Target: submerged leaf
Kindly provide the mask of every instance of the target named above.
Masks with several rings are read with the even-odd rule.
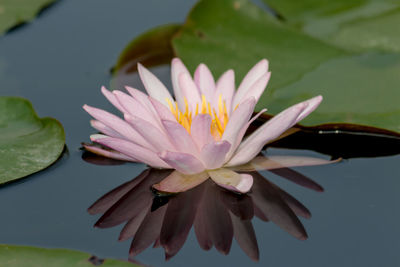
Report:
[[[171,24],[158,27],[146,32],[133,40],[124,50],[121,54],[113,71],[116,76],[118,72],[131,73],[137,70],[137,62],[149,67],[169,63],[173,56],[173,52],[171,42],[170,42],[173,35],[180,29],[180,25]]]
[[[36,15],[44,8],[57,1],[55,0],[2,0],[0,3],[0,35],[14,27],[33,20]]]
[[[52,118],[39,118],[35,112],[30,102],[24,99],[15,97],[0,97],[0,184],[24,177],[28,175],[39,171],[47,167],[57,160],[64,149],[65,137],[64,131],[62,125],[56,120]]]

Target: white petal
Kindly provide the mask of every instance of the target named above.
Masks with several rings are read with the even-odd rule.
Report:
[[[191,154],[178,152],[164,151],[163,153],[159,154],[160,158],[164,160],[167,163],[173,168],[184,174],[196,174],[201,172],[205,170],[204,166],[201,161],[192,155]]]
[[[234,97],[233,103],[233,107],[234,107],[241,102],[239,101],[241,101],[245,99],[243,98],[251,87],[260,77],[268,72],[268,68],[269,62],[265,59],[263,59],[254,66],[246,75],[238,88]]]
[[[239,105],[237,109],[233,113],[231,117],[228,122],[222,137],[221,140],[225,140],[232,144],[231,148],[227,155],[227,159],[233,154],[238,137],[243,138],[240,137],[241,129],[245,127],[251,116],[253,112],[254,108],[256,102],[254,98],[250,98]]]
[[[195,112],[196,108],[196,105],[199,105],[200,108],[201,98],[199,91],[199,90],[189,74],[183,73],[179,75],[179,83],[184,97],[188,103],[189,107],[192,112]],[[181,110],[184,112],[185,108]]]
[[[189,72],[185,66],[179,58],[175,58],[172,60],[171,67],[171,79],[173,87],[175,98],[178,103],[179,108],[182,110],[185,108],[184,99],[184,95],[181,88],[179,84],[179,77],[181,73],[185,73],[189,75],[190,76]]]
[[[173,99],[171,95],[168,90],[160,80],[153,74],[139,63],[138,66],[138,71],[141,79],[149,96],[153,97],[154,98],[162,103],[167,106],[168,104],[166,100],[167,99],[168,99],[173,102]]]
[[[194,80],[202,95],[204,94],[209,101],[214,97],[215,87],[215,82],[212,74],[208,67],[205,64],[201,63],[197,68],[194,75]]]
[[[138,117],[125,114],[125,120],[129,122],[136,131],[143,136],[143,138],[147,141],[155,148],[157,152],[161,152],[165,150],[174,150],[174,147],[165,133],[161,132],[158,128],[149,122]]]
[[[220,168],[223,164],[225,161],[226,154],[227,154],[231,146],[230,142],[224,141],[215,141],[208,144],[204,145],[201,151],[201,158],[207,170],[208,169],[213,169]]]
[[[213,181],[218,184],[218,185],[227,189],[233,191],[241,193],[247,193],[251,188],[253,184],[253,179],[251,175],[247,174],[239,174],[231,170],[224,168],[220,168],[222,169],[211,170],[207,171]]]
[[[128,141],[116,138],[110,137],[102,137],[98,136],[91,136],[92,141],[103,145],[112,149],[128,156],[136,159],[141,162],[145,163],[153,167],[160,168],[172,168],[160,158],[157,154],[150,150]]]
[[[192,122],[191,127],[191,135],[199,150],[200,150],[204,147],[203,146],[209,143],[214,141],[214,140],[211,134],[211,130],[210,129],[212,120],[210,115],[206,114],[200,114],[196,116],[195,116]]]
[[[232,70],[228,70],[219,78],[217,82],[215,95],[214,98],[214,106],[218,106],[218,100],[220,93],[222,96],[222,100],[225,101],[229,117],[230,116],[232,112],[232,105],[233,97],[235,90],[235,84],[234,71]]]
[[[276,139],[284,132],[298,122],[300,118],[304,118],[305,114],[307,115],[317,107],[322,99],[323,98],[319,96],[297,104],[283,111],[265,123],[242,142],[236,151],[234,155],[227,164],[227,166],[232,166],[246,163],[256,156],[262,149],[265,144]]]

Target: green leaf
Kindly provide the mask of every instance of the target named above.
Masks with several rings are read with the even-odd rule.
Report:
[[[267,107],[271,113],[275,114],[292,104],[319,94],[325,96],[322,105],[304,121],[304,125],[314,125],[324,123],[352,123],[389,129],[397,136],[400,130],[399,81],[399,56],[388,54],[354,55],[339,48],[329,45],[284,25],[263,10],[246,0],[202,0],[195,6],[181,30],[172,41],[177,56],[181,57],[192,71],[201,62],[207,63],[215,75],[219,75],[229,68],[235,68],[237,84],[252,66],[262,58],[267,58],[270,62],[272,77],[266,93],[261,97],[256,109]]]
[[[350,1],[346,0],[304,0],[300,1],[284,0],[263,0],[285,18],[286,22],[302,30],[307,34],[353,51],[364,51],[372,49],[393,52],[400,52],[400,29],[398,26],[400,23],[400,1],[396,0],[354,0]]]
[[[271,112],[275,114],[281,110],[284,105],[288,106],[299,102],[304,99],[320,94],[324,96],[324,100],[320,107],[308,117],[301,122],[305,125],[314,125],[329,122],[344,122],[371,126],[389,129],[400,133],[400,54],[367,54],[341,57],[327,61],[314,70],[304,75],[300,80],[278,90],[273,95],[273,99],[264,102]]]
[[[321,42],[289,28],[281,24],[268,14],[248,1],[244,0],[223,0],[219,1],[203,0],[198,3],[189,15],[187,21],[180,31],[172,41],[177,56],[181,57],[192,72],[198,64],[203,62],[210,66],[213,74],[219,76],[229,68],[234,68],[237,84],[241,80],[250,68],[262,58],[266,58],[271,62],[272,78],[269,85],[269,90],[274,90],[297,80],[305,73],[312,70],[326,60],[347,54],[343,51],[327,45]]]
[[[30,102],[24,99],[15,97],[0,97],[0,184],[8,182],[23,177],[41,170],[47,167],[57,160],[63,151],[65,140],[65,134],[62,126],[57,120],[50,118],[39,118],[36,114]]]
[[[57,0],[0,0],[0,35],[12,28],[16,26],[33,20],[36,15],[44,8],[55,2]]]
[[[83,267],[87,266],[122,267],[127,266],[131,267],[140,266],[127,262],[110,259],[101,260],[87,253],[77,251],[62,249],[50,249],[24,246],[4,245],[0,245],[0,266],[15,267],[39,267],[43,266],[60,267]]]

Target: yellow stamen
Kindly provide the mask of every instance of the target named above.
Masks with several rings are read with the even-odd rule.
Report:
[[[206,114],[207,110],[207,103],[205,95],[202,95],[202,103],[201,114]]]
[[[218,100],[218,102],[219,114],[223,114],[224,112],[223,105],[225,104],[225,100],[223,103],[222,98],[222,94],[220,94]]]
[[[190,126],[191,126],[187,117],[183,117],[182,121],[181,123],[184,128],[190,133]]]
[[[220,121],[215,111],[215,108],[213,111],[215,120],[214,118],[214,120],[216,124],[217,128],[218,132],[219,130],[220,135],[222,135],[224,131],[224,130],[223,126],[222,126]]]
[[[195,110],[191,110],[194,106],[190,107],[188,102],[186,98],[184,98],[184,109],[180,110],[177,102],[173,103],[170,99],[166,99],[171,112],[175,117],[178,123],[180,123],[190,134],[191,130],[191,125],[194,117],[200,114],[209,114],[212,120],[210,128],[210,133],[216,141],[220,140],[223,134],[229,119],[226,105],[226,101],[222,99],[221,93],[218,98],[218,104],[217,109],[211,107],[211,103],[207,101],[205,95],[201,95],[201,103],[196,103]]]
[[[212,114],[211,105],[212,104],[208,103],[208,113],[212,118]]]
[[[215,123],[212,123],[211,126],[211,134],[216,141],[219,141],[221,138],[221,136],[219,132]]]
[[[228,122],[228,116],[226,104],[226,102],[224,99],[223,106],[223,120],[224,126],[225,128]]]
[[[185,107],[185,113],[188,113],[189,106],[187,101],[186,97],[184,97]]]
[[[173,115],[177,118],[177,113],[171,101],[169,100],[171,99],[166,98],[166,100],[168,104]]]

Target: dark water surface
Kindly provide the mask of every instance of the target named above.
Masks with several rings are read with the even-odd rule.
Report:
[[[93,165],[82,160],[79,148],[82,141],[87,141],[90,134],[94,132],[89,125],[89,117],[81,108],[85,103],[110,110],[110,106],[100,93],[100,86],[110,84],[109,70],[124,47],[133,37],[157,25],[182,21],[195,1],[181,0],[156,1],[64,0],[53,6],[32,23],[0,38],[0,94],[21,96],[29,99],[40,116],[51,116],[57,118],[65,128],[68,151],[58,162],[46,170],[14,183],[0,188],[0,243],[55,247],[83,250],[98,256],[124,259],[128,257],[129,241],[121,242],[116,241],[122,226],[106,229],[96,229],[92,226],[100,216],[90,216],[86,210],[96,200],[108,191],[137,176],[146,166],[139,164],[129,164],[110,166]],[[181,251],[169,261],[165,263],[162,249],[148,249],[137,257],[139,261],[152,266],[400,266],[400,217],[398,205],[400,201],[400,155],[387,157],[351,159],[327,166],[304,167],[295,169],[323,186],[326,192],[318,193],[301,187],[268,172],[262,174],[302,202],[312,213],[311,219],[301,219],[310,238],[305,241],[297,240],[272,223],[265,223],[257,219],[253,220],[260,250],[260,261],[256,264],[244,254],[235,241],[228,256],[224,256],[213,250],[206,252],[201,250],[192,231]],[[314,152],[303,150],[269,149],[267,154],[315,156],[326,157]],[[169,83],[168,68],[156,68],[155,73]],[[139,82],[135,79],[131,85],[138,86]]]

